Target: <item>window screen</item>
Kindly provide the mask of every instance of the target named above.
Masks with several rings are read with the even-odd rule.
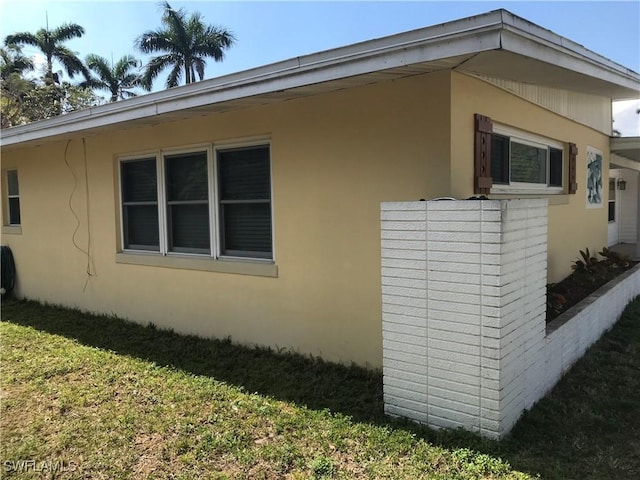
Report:
[[[220,212],[220,231],[221,251],[222,255],[265,258],[272,258],[271,192],[270,181],[270,163],[269,146],[264,145],[223,150],[217,151]]]
[[[121,162],[122,205],[124,248],[144,250],[159,251],[159,235],[157,187],[156,158]]]
[[[165,157],[165,169],[167,204],[167,218],[169,251],[188,253],[210,253],[210,237],[207,152],[190,153],[175,155]]]

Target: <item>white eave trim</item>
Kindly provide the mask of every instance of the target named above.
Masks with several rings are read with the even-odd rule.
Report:
[[[610,149],[612,156],[611,162],[629,168],[630,164],[635,164],[634,169],[639,169],[640,161],[640,137],[636,136],[634,137],[612,137],[610,141]],[[624,164],[630,161],[629,165]],[[616,157],[614,162],[614,156]]]
[[[7,146],[63,135],[68,135],[137,120],[149,119],[161,115],[297,88],[400,67],[426,63],[466,55],[474,55],[493,50],[507,50],[557,65],[559,56],[564,61],[580,58],[580,72],[598,78],[602,76],[615,86],[640,91],[639,75],[551,32],[502,10],[497,10],[485,14],[300,57],[192,84],[67,114],[62,116],[8,129],[1,132],[0,144]]]

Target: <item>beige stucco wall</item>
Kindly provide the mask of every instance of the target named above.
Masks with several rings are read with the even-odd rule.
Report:
[[[147,126],[132,127],[85,137],[88,185],[87,199],[82,138],[17,149],[2,149],[2,169],[18,167],[22,210],[22,234],[3,234],[2,243],[13,248],[18,272],[18,293],[26,297],[107,313],[184,332],[221,337],[229,335],[236,341],[289,348],[333,360],[380,366],[382,361],[380,244],[380,203],[446,196],[465,198],[473,194],[473,114],[482,113],[495,121],[578,146],[578,194],[549,197],[549,280],[554,282],[570,272],[570,264],[580,248],[600,249],[606,242],[606,209],[588,210],[585,205],[586,145],[592,145],[604,153],[605,179],[608,173],[608,138],[483,81],[456,73],[441,72],[253,108]],[[119,242],[116,156],[163,148],[241,140],[252,137],[270,138],[271,145],[276,278],[119,263],[115,260]],[[90,239],[90,262],[85,252]]]
[[[609,137],[589,127],[576,123],[481,80],[453,72],[451,84],[451,127],[453,140],[451,144],[451,193],[458,198],[464,198],[473,194],[473,172],[474,114],[479,113],[490,117],[493,121],[565,143],[572,142],[578,146],[577,167],[578,192],[572,195],[549,195],[548,282],[559,281],[571,272],[571,262],[577,258],[580,249],[587,247],[593,252],[600,251],[607,243],[607,208],[587,209],[586,204],[586,156],[587,144],[603,152],[603,195],[605,208],[608,191]],[[491,195],[490,198],[505,198],[500,195]]]
[[[207,336],[230,336],[236,341],[290,348],[333,360],[380,366],[382,362],[379,205],[383,201],[413,200],[449,194],[449,72],[445,72],[363,87],[260,107],[150,126],[136,127],[85,138],[89,186],[87,200],[82,141],[47,143],[35,148],[2,151],[2,168],[18,168],[21,194],[22,234],[4,234],[1,242],[13,248],[18,274],[18,293],[26,297],[117,315],[141,322]],[[115,262],[118,242],[116,155],[160,148],[241,139],[262,135],[271,139],[275,253],[278,278],[124,264]],[[90,278],[87,274],[87,246],[90,232]],[[73,168],[78,181],[74,194]],[[74,217],[69,205],[69,198],[79,220]]]

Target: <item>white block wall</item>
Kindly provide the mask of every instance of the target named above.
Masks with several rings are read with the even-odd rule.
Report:
[[[496,439],[508,432],[523,411],[534,403],[546,386],[545,367],[545,304],[547,225],[547,203],[544,199],[523,200],[451,201],[382,203],[382,286],[384,399],[386,413],[405,417],[436,427],[463,427]]]
[[[553,320],[546,329],[545,350],[546,365],[545,382],[544,388],[539,393],[540,398],[554,386],[565,372],[585,353],[587,349],[615,324],[627,305],[640,294],[640,264],[606,285],[582,302]]]

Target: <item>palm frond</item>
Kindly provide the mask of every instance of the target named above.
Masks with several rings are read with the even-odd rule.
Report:
[[[206,65],[206,61],[202,58],[196,58],[193,63],[193,67],[197,73],[200,81],[202,81],[204,77],[204,72]],[[195,82],[195,77],[194,80]]]
[[[86,67],[74,52],[63,46],[57,46],[51,56],[61,63],[68,74],[73,78],[76,73],[83,73],[86,77],[90,76],[90,73]]]
[[[182,77],[182,63],[176,63],[171,70],[167,79],[166,84],[166,88],[170,88],[178,86]]]
[[[175,45],[171,37],[170,33],[165,30],[156,30],[154,31],[148,31],[142,34],[136,41],[137,48],[143,53],[147,54],[159,52],[174,51]]]
[[[176,36],[177,44],[183,46],[188,45],[190,38],[186,30],[187,22],[185,18],[186,15],[183,9],[174,10],[171,5],[166,1],[161,4],[164,10],[161,21],[166,26],[168,31],[173,32]]]
[[[54,42],[58,43],[70,40],[74,38],[80,38],[85,33],[85,29],[79,25],[74,23],[66,23],[54,29],[51,33],[51,37]]]
[[[113,80],[114,76],[111,68],[107,59],[98,55],[94,54],[90,54],[85,58],[85,62],[88,68],[93,71],[98,75],[98,78],[104,82],[109,82]]]
[[[122,79],[128,74],[130,70],[138,66],[139,62],[136,58],[131,55],[125,55],[119,59],[113,68],[114,77]]]
[[[41,41],[37,36],[32,33],[28,32],[19,32],[6,36],[4,41],[6,45],[28,45],[37,47],[41,47]]]
[[[172,54],[167,54],[152,58],[146,67],[143,76],[143,82],[150,85],[160,72],[169,66],[173,64],[178,63],[178,59]]]

